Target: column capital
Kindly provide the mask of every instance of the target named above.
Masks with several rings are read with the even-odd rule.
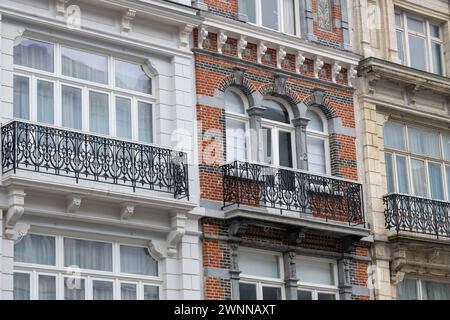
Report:
[[[311,119],[302,117],[298,117],[293,119],[292,118],[292,122],[294,126],[295,127],[302,127],[306,128]]]
[[[253,106],[247,109],[248,116],[262,116],[267,108],[260,106]]]

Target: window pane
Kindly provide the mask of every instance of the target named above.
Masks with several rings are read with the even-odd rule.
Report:
[[[23,39],[19,44],[14,47],[14,64],[42,70],[50,72],[53,72],[54,67],[53,63],[54,59],[53,57],[54,47],[52,44],[44,42],[28,39]]]
[[[292,151],[291,136],[291,132],[279,131],[279,165],[282,166],[292,168],[293,166]]]
[[[393,167],[393,159],[392,161],[393,155],[389,153],[385,153],[386,176],[387,182],[387,191],[388,193],[392,193],[395,192],[394,178]]]
[[[450,283],[441,283],[426,281],[422,281],[422,289],[423,293],[422,293],[424,301],[425,300],[450,300]]]
[[[417,196],[426,197],[427,195],[426,187],[427,189],[425,178],[425,171],[424,162],[420,160],[411,159],[412,172],[412,176],[414,189],[414,194]]]
[[[402,31],[398,31],[396,32],[397,40],[398,56],[399,60],[400,58],[401,64],[405,64],[404,44],[404,35]]]
[[[308,110],[306,113],[306,118],[310,119],[309,123],[308,121],[307,129],[321,132],[324,132],[324,127],[322,119],[316,112]]]
[[[159,300],[159,288],[156,286],[144,285],[144,300]]]
[[[281,300],[281,288],[271,287],[264,287],[262,288],[263,292],[263,300]]]
[[[131,124],[131,101],[132,100],[120,97],[116,97],[116,135],[121,138],[132,139]]]
[[[310,291],[298,290],[297,293],[297,300],[312,300],[312,292]]]
[[[408,37],[409,41],[410,59],[410,63],[411,67],[415,68],[420,70],[427,71],[426,56],[425,43],[425,39],[420,37],[414,36],[410,34]]]
[[[433,71],[434,73],[439,75],[443,75],[443,67],[441,51],[441,44],[436,43],[432,42],[431,45],[432,54],[433,66]]]
[[[120,88],[127,89],[144,93],[148,94],[152,94],[152,81],[150,77],[145,73],[142,66],[138,64],[130,63],[116,59],[115,64],[115,81],[116,86]]]
[[[278,30],[278,1],[268,0],[261,0],[261,6],[262,24],[263,26],[271,29]]]
[[[401,14],[397,13],[395,15],[395,22],[397,27],[402,27],[403,25],[402,21],[402,17]]]
[[[64,299],[67,300],[85,300],[85,281],[84,279],[74,278],[70,278],[66,277],[65,279],[64,277]]]
[[[424,22],[420,20],[415,19],[410,17],[407,18],[408,29],[413,31],[418,32],[423,34],[424,32]]]
[[[274,255],[268,254],[264,254],[252,252],[242,252],[239,256],[239,267],[242,273],[248,275],[259,276],[269,278],[279,278],[280,275],[279,270],[278,261],[278,257]]]
[[[442,174],[441,169],[441,165],[439,164],[429,162],[428,164],[429,178],[430,182],[431,196],[433,199],[442,200],[444,199],[443,188]]]
[[[443,139],[444,155],[445,160],[450,160],[450,135],[443,135]]]
[[[152,130],[152,105],[147,103],[142,102],[138,102],[138,124],[139,136],[139,140],[145,142],[150,143],[153,141]]]
[[[405,137],[404,126],[401,124],[393,122],[386,122],[384,126],[384,141],[385,147],[389,147],[398,149],[405,150]]]
[[[230,119],[226,119],[226,141],[227,163],[235,160],[239,160],[244,161],[247,159],[246,154],[246,144],[245,127],[245,123],[243,122]]]
[[[65,238],[64,241],[64,266],[78,266],[79,268],[86,269],[108,271],[112,271],[112,244],[108,243],[84,240]]]
[[[14,273],[13,277],[14,285],[14,289],[13,296],[14,300],[30,300],[30,276],[29,274],[21,273]]]
[[[396,288],[397,294],[397,300],[416,300],[418,299],[417,292],[417,285],[416,280],[412,279],[408,279],[406,277],[403,281],[398,284]]]
[[[56,277],[54,276],[43,275],[39,275],[39,300],[56,300]]]
[[[256,284],[240,283],[239,286],[240,300],[255,300],[257,299],[256,292]]]
[[[409,127],[408,130],[409,138],[410,150],[415,153],[429,156],[440,157],[440,146],[439,135],[438,133],[412,127]]]
[[[82,117],[81,94],[81,89],[62,85],[62,125],[65,127],[81,130],[82,126]]]
[[[408,172],[407,165],[407,161],[406,157],[396,155],[397,167],[397,176],[398,186],[399,190],[398,191],[399,193],[408,194],[409,192]]]
[[[290,34],[295,34],[295,19],[294,0],[283,0],[283,8],[284,28],[284,32]]]
[[[55,254],[55,238],[47,236],[28,234],[19,241],[14,245],[14,261],[18,262],[38,264],[47,265],[56,265]]]
[[[121,283],[121,300],[137,300],[137,291],[136,284],[125,283]]]
[[[109,95],[91,91],[89,93],[89,115],[90,131],[95,133],[104,134],[109,134],[109,115],[108,96]]]
[[[30,102],[29,89],[29,78],[21,76],[14,75],[14,94],[13,101],[14,117],[17,118],[29,120],[30,119],[29,100]]]
[[[45,81],[37,80],[37,118],[38,122],[50,124],[54,124],[54,98],[53,83]]]
[[[107,281],[105,281],[93,280],[93,300],[112,300],[113,298],[113,282]]]
[[[431,37],[438,38],[440,38],[440,26],[436,25],[430,24],[430,31]]]
[[[62,47],[62,75],[104,84],[108,84],[108,58],[105,56],[65,47]]]
[[[248,22],[255,23],[256,23],[256,0],[244,0],[244,6],[243,13],[247,15],[248,19]]]
[[[307,136],[308,160],[308,167],[310,172],[322,174],[326,174],[326,163],[325,144],[325,140],[319,139],[313,137]]]
[[[318,300],[336,300],[336,296],[335,294],[323,293],[318,293]]]
[[[228,112],[238,113],[241,114],[245,114],[245,109],[244,104],[240,96],[236,93],[230,90],[227,90],[225,94],[225,110]]]
[[[263,162],[267,164],[273,164],[272,149],[272,130],[268,128],[263,128],[262,132],[263,144]]]
[[[134,247],[121,245],[120,250],[121,272],[126,273],[139,274],[143,275],[158,276],[158,262],[150,256],[147,248],[141,247]]]
[[[317,261],[302,259],[298,259],[296,265],[297,277],[299,281],[305,283],[309,283],[329,285],[335,285],[334,272],[333,264],[326,262]]]
[[[262,106],[266,108],[262,117],[271,120],[284,123],[290,123],[289,115],[285,107],[280,103],[273,100],[264,100],[262,104]]]

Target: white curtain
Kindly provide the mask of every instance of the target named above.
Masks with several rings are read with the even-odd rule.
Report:
[[[83,51],[65,47],[62,47],[62,75],[104,84],[108,84],[108,58],[105,56],[95,54]]]
[[[387,122],[384,126],[384,142],[386,147],[390,147],[403,150],[405,149],[405,147],[404,126],[400,124],[392,122]]]
[[[93,280],[93,300],[113,300],[113,282],[109,281],[105,281]]]
[[[283,0],[283,8],[284,28],[284,32],[290,34],[295,34],[295,15],[294,4],[294,0]]]
[[[20,43],[14,47],[14,64],[19,65],[25,66],[46,71],[53,72],[53,45],[49,43],[28,39],[23,39]]]
[[[43,275],[39,275],[39,300],[55,300],[56,298],[56,277],[54,276]]]
[[[108,96],[109,95],[91,91],[89,93],[89,113],[90,131],[96,133],[108,135],[109,133],[109,115]]]
[[[246,160],[246,150],[245,127],[245,123],[241,121],[231,120],[233,119],[226,119],[226,147],[227,163],[235,160],[239,160],[243,161]]]
[[[406,157],[396,155],[397,169],[397,174],[398,186],[399,190],[398,191],[399,193],[408,194],[409,192],[408,174],[407,171],[407,161]]]
[[[445,161],[446,160],[450,160],[450,135],[443,135],[444,154]]]
[[[440,157],[440,146],[439,135],[438,133],[420,129],[412,127],[409,127],[408,131],[409,137],[410,150],[415,153],[436,157]]]
[[[144,300],[158,300],[159,298],[159,288],[156,286],[144,285]]]
[[[121,272],[126,273],[154,276],[158,276],[158,262],[150,256],[147,249],[143,247],[137,247],[125,246],[121,245],[120,248],[120,256]]]
[[[272,130],[269,128],[262,128],[263,152],[263,162],[267,164],[273,164],[272,145]]]
[[[131,100],[126,98],[116,97],[116,132],[117,136],[123,138],[130,139],[132,138],[131,125]]]
[[[310,172],[321,174],[326,174],[326,161],[325,148],[325,144],[324,140],[308,136],[307,138],[308,158],[308,167]]]
[[[14,273],[13,277],[14,285],[14,290],[13,294],[14,300],[30,300],[30,276],[29,274],[21,273]]]
[[[85,300],[85,280],[83,279],[74,279],[64,278],[64,299],[67,300]]]
[[[230,90],[227,90],[225,94],[225,109],[227,112],[231,112],[241,114],[245,114],[245,109],[244,104],[240,96],[236,93]]]
[[[333,266],[331,263],[325,262],[302,259],[297,259],[296,264],[296,269],[297,277],[301,282],[328,285],[335,285],[334,272]]]
[[[242,12],[247,15],[248,19],[248,22],[255,23],[256,23],[256,0],[244,0],[242,1],[244,4],[245,8],[243,8]]]
[[[433,199],[442,200],[444,199],[443,185],[442,176],[441,165],[436,163],[434,163],[428,162],[429,181],[431,192],[431,196]]]
[[[130,63],[120,60],[116,60],[115,65],[115,84],[117,87],[127,89],[144,93],[148,94],[152,94],[152,81],[149,77],[143,70],[142,66],[137,64]]]
[[[137,291],[136,284],[126,283],[121,283],[121,300],[137,300]]]
[[[76,88],[62,85],[62,125],[69,128],[78,129],[78,130],[82,129],[82,96],[81,89]]]
[[[414,194],[417,196],[426,197],[427,195],[425,179],[425,171],[424,162],[420,160],[417,160],[413,159],[411,160],[412,180],[413,178]]]
[[[48,265],[55,265],[56,262],[55,257],[55,238],[51,237],[38,235],[28,234],[19,241],[14,245],[14,260],[18,262],[31,263],[35,264]]]
[[[392,193],[395,192],[394,178],[393,165],[393,159],[392,161],[393,155],[389,153],[385,153],[385,163],[386,169],[387,187],[387,191],[388,193]]]
[[[14,96],[13,101],[14,117],[16,118],[25,119],[29,120],[30,116],[29,105],[30,98],[29,91],[29,78],[15,75],[14,78]]]
[[[37,118],[38,122],[50,124],[54,124],[54,95],[53,84],[54,83],[40,80],[37,80]]]
[[[153,139],[152,128],[152,105],[147,103],[142,102],[138,102],[138,124],[139,140],[143,142],[151,143]]]
[[[248,275],[265,277],[272,278],[280,278],[280,273],[278,261],[278,257],[275,255],[250,252],[245,251],[239,253],[239,268],[242,274]]]
[[[306,113],[306,118],[310,119],[309,124],[308,122],[307,128],[308,130],[312,130],[322,132],[324,132],[324,126],[323,122],[321,118],[316,112],[309,110]]]
[[[66,238],[64,240],[64,265],[67,267],[73,265],[77,266],[82,269],[98,270],[105,271],[112,271],[112,243],[107,243],[67,238]]]
[[[417,290],[417,281],[413,279],[411,279],[405,278],[403,281],[398,284],[396,288],[397,294],[397,299],[400,300],[416,300],[418,299]]]
[[[441,283],[426,281],[422,281],[422,291],[423,299],[426,300],[450,300],[450,284],[446,283]]]

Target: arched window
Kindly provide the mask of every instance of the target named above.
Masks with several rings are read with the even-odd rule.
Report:
[[[315,110],[307,110],[306,117],[310,119],[307,128],[308,161],[309,171],[320,174],[327,174],[329,170],[329,166],[328,151],[329,147],[328,134],[328,129],[326,124],[326,120],[322,114]]]
[[[240,161],[245,161],[248,159],[247,136],[246,134],[248,125],[248,118],[245,111],[246,107],[245,101],[243,95],[237,90],[233,88],[229,88],[225,93],[225,102],[226,124],[226,161],[229,162],[237,160]]]
[[[294,128],[291,124],[289,112],[283,104],[278,101],[269,99],[263,101],[262,106],[266,108],[266,109],[262,117],[263,155],[263,162],[272,165],[293,168],[294,164],[293,149],[294,151],[293,136]]]

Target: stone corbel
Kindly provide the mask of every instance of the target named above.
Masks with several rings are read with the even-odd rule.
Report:
[[[123,13],[121,23],[121,32],[130,32],[131,30],[131,23],[134,19],[136,15],[136,10],[132,9],[128,9],[127,11]]]
[[[186,221],[187,219],[186,215],[182,213],[176,213],[171,217],[170,226],[170,231],[166,239],[168,245],[167,254],[172,257],[176,255],[177,251],[177,247],[179,243],[185,234]]]
[[[180,28],[179,31],[179,47],[181,48],[188,49],[189,45],[189,40],[191,32],[193,31],[194,25],[188,24],[186,24],[186,25]]]
[[[378,75],[371,75],[366,77],[367,79],[367,83],[366,81],[367,87],[366,92],[370,95],[374,95],[376,90],[376,83],[382,78]]]
[[[356,78],[357,74],[357,71],[355,66],[353,65],[351,65],[347,72],[348,84],[348,86],[353,87],[353,83]]]
[[[22,223],[16,223],[14,227],[12,228],[6,228],[5,231],[5,237],[10,240],[19,241],[25,236],[26,236],[29,230],[30,226],[30,224]]]
[[[287,77],[286,75],[280,74],[276,74],[274,78],[274,90],[277,94],[282,95],[284,95],[286,91]]]
[[[165,258],[162,250],[154,241],[150,240],[147,243],[147,249],[148,249],[151,256],[158,260]]]
[[[66,16],[65,15],[65,6],[68,1],[69,0],[55,0],[55,7],[56,15],[62,17]]]
[[[123,220],[127,220],[134,214],[135,210],[135,206],[134,204],[124,203],[126,204],[122,204],[120,210],[120,219]]]
[[[265,54],[267,50],[267,46],[265,45],[264,41],[260,41],[258,42],[257,55],[257,61],[258,63],[262,63],[262,59]]]
[[[201,49],[203,49],[203,44],[204,42],[207,38],[209,33],[204,25],[201,25],[198,29],[198,47]]]
[[[295,61],[296,71],[297,74],[301,74],[301,71],[303,66],[306,59],[302,52],[300,51],[298,51],[296,55]]]
[[[234,82],[235,84],[240,86],[243,85],[245,72],[245,69],[239,67],[235,67],[233,68]]]
[[[416,95],[420,90],[420,85],[418,84],[413,84],[406,86],[405,89],[408,105],[415,105],[416,103]]]
[[[77,213],[79,210],[82,202],[82,198],[81,196],[73,195],[67,197],[66,206],[66,212],[69,213]]]
[[[242,221],[238,220],[233,220],[230,224],[228,229],[228,233],[229,237],[236,238],[241,238],[246,232],[248,228],[248,224]]]
[[[9,206],[6,215],[6,221],[5,225],[6,229],[10,229],[14,228],[17,222],[22,216],[24,212],[24,202],[25,194],[24,190],[20,189],[10,189],[8,193],[8,200]]]
[[[392,253],[392,260],[390,265],[391,273],[391,281],[393,284],[397,284],[402,281],[405,273],[403,269],[406,264],[406,250],[405,246],[397,245],[393,248]]]
[[[321,56],[317,56],[315,60],[314,61],[314,76],[317,80],[319,77],[320,71],[321,71],[324,65],[324,61],[323,61]]]
[[[337,82],[337,78],[340,73],[342,69],[342,67],[337,60],[333,63],[332,70],[332,82],[335,83]]]
[[[246,48],[248,43],[245,38],[246,37],[241,35],[237,44],[237,54],[239,59],[243,59],[242,58],[243,53]]]
[[[221,54],[222,54],[223,47],[227,41],[228,37],[225,32],[226,31],[220,30],[217,36],[217,52]]]
[[[283,46],[279,46],[277,52],[277,67],[278,69],[282,69],[282,66],[285,59],[287,53],[284,47]]]
[[[288,245],[291,246],[299,246],[304,240],[306,236],[307,230],[304,228],[298,228],[300,229],[295,229],[289,232],[288,235]]]

